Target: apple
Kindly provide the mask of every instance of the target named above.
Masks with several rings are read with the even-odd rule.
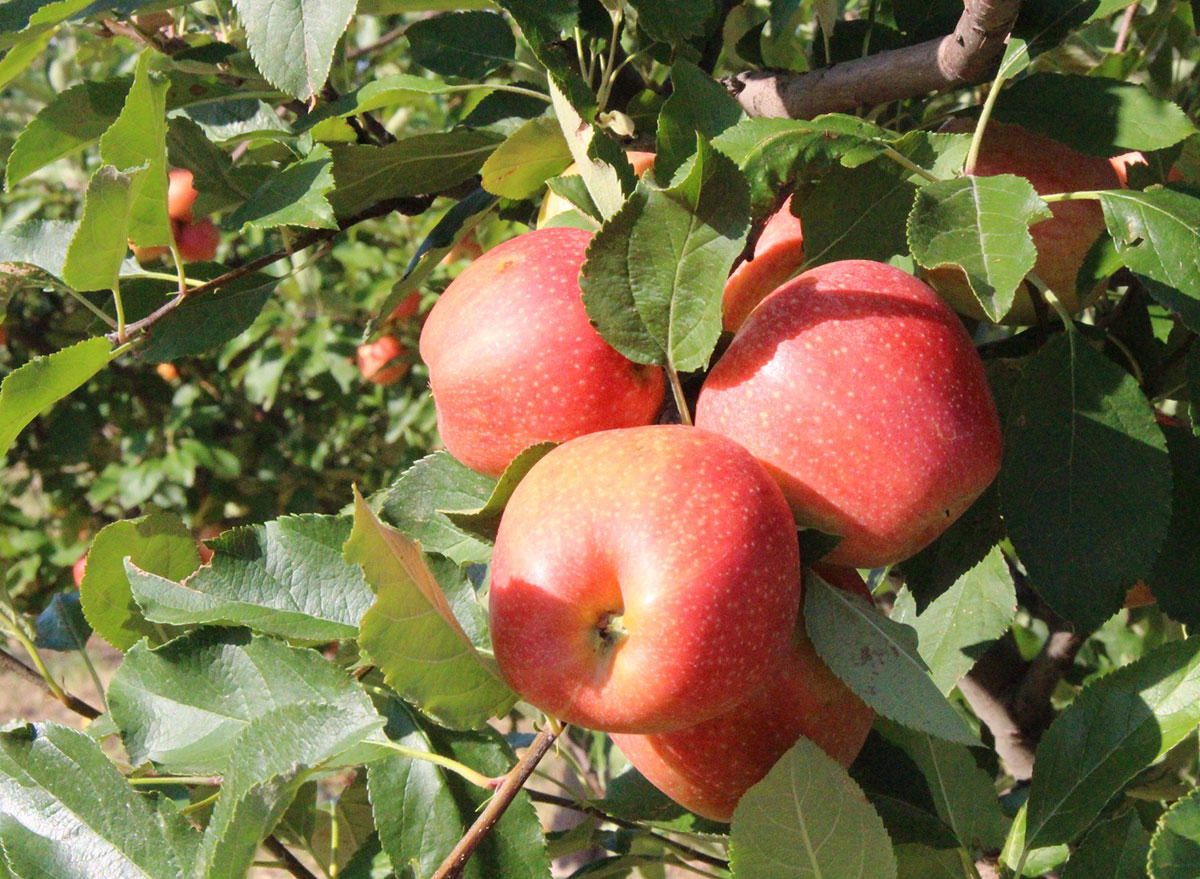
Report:
[[[825,561],[831,564],[864,568],[888,565],[913,555],[944,531],[995,478],[1001,462],[1001,432],[996,409],[980,360],[958,317],[927,285],[897,268],[865,260],[846,260],[814,268],[774,291],[749,317],[701,387],[695,424],[736,440],[758,457],[778,481],[800,524],[843,537]]]
[[[401,379],[409,371],[409,363],[399,359],[408,351],[394,336],[384,335],[374,342],[358,345],[356,358],[359,371],[367,381],[381,385],[390,385]]]
[[[591,325],[582,303],[578,277],[592,233],[564,226],[525,233],[493,248],[465,269],[447,288],[428,314],[419,339],[420,355],[428,367],[441,439],[452,455],[474,470],[496,478],[523,449],[542,441],[563,441],[600,430],[649,424],[656,420],[663,401],[665,381],[661,368],[632,363],[610,346]]]
[[[414,291],[392,310],[387,320],[388,323],[402,323],[412,318],[418,313],[421,303],[421,296],[419,292]]]
[[[1013,174],[1027,178],[1039,194],[1120,188],[1120,180],[1108,160],[1079,153],[1066,145],[1016,125],[992,122],[987,125],[975,171],[978,176]],[[1053,218],[1033,224],[1030,229],[1038,256],[1033,270],[1072,314],[1082,309],[1092,297],[1079,298],[1076,293],[1076,277],[1090,248],[1106,229],[1102,209],[1098,201],[1084,200],[1050,204]],[[958,312],[982,320],[987,317],[968,285],[963,272],[955,267],[943,267],[926,271],[925,278]],[[1027,289],[1019,289],[1012,307],[1000,322],[1009,325],[1036,324],[1037,315]],[[941,130],[956,133],[972,132],[975,125],[974,120],[954,119]],[[1092,294],[1097,295],[1104,288],[1100,285]]]
[[[569,200],[549,190],[544,199],[537,218],[537,228],[543,228],[550,219],[568,211],[578,209]],[[654,165],[656,154],[651,152],[628,150],[626,156],[632,166],[637,177],[641,177]],[[575,176],[579,174],[578,163],[572,163],[558,176]]]
[[[205,261],[214,259],[220,239],[219,231],[211,220],[204,219],[193,223],[182,223],[177,230],[176,241],[181,257],[185,262]]]
[[[76,588],[80,587],[83,581],[85,575],[87,563],[87,554],[86,552],[76,560],[72,567],[73,580]]]
[[[1139,580],[1127,591],[1123,606],[1126,609],[1133,609],[1145,607],[1156,604],[1156,600],[1148,586],[1144,580]]]
[[[168,212],[170,219],[183,223],[191,223],[193,219],[192,208],[198,194],[193,185],[193,175],[191,171],[184,169],[172,169],[169,173],[168,200]]]
[[[791,212],[792,198],[790,195],[782,206],[768,219],[755,245],[752,258],[738,265],[730,275],[726,283],[723,302],[724,329],[735,333],[749,314],[764,298],[785,282],[802,266],[804,261],[803,238],[800,219]]]
[[[490,594],[490,626],[496,660],[506,680],[521,697],[552,716],[593,729],[621,732],[659,732],[690,726],[733,708],[780,662],[788,648],[800,598],[798,541],[786,501],[768,474],[748,452],[724,437],[682,425],[654,425],[595,433],[569,441],[536,463],[517,487],[502,515],[493,555]]]
[[[179,373],[177,367],[171,363],[165,362],[159,363],[156,367],[156,372],[165,382],[173,383],[179,379]]]
[[[1149,169],[1149,164],[1144,154],[1139,151],[1133,151],[1112,157],[1108,160],[1112,167],[1122,187],[1128,187],[1128,177],[1131,166],[1142,165]],[[1176,166],[1172,166],[1168,172],[1167,181],[1172,182],[1184,182],[1183,172]]]
[[[478,258],[483,252],[483,247],[478,243],[473,230],[464,236],[459,242],[455,244],[441,261],[441,265],[450,265],[459,261],[470,261]]]
[[[741,796],[764,776],[801,735],[810,739],[843,766],[849,766],[862,748],[874,720],[874,711],[859,699],[820,659],[800,620],[796,622],[789,651],[746,700],[727,713],[689,728],[651,735],[612,733],[613,743],[649,781],[682,806],[703,817],[728,823]],[[871,597],[855,569],[817,566],[816,571],[831,585]]]
[[[159,260],[171,252],[168,246],[157,246],[141,247],[131,244],[130,247],[134,257],[139,264],[145,265]]]

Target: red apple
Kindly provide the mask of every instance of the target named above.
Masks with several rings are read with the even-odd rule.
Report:
[[[692,727],[656,735],[612,734],[614,744],[649,781],[686,809],[713,820],[728,822],[740,797],[763,777],[800,736],[807,737],[843,766],[849,766],[861,750],[874,720],[874,711],[861,701],[821,660],[805,632],[802,619],[796,623],[789,652],[747,699],[729,712]],[[834,586],[871,597],[862,580],[854,569],[819,566],[816,571]]]
[[[1130,167],[1134,165],[1141,165],[1149,167],[1148,161],[1143,153],[1139,151],[1133,151],[1112,157],[1108,160],[1112,167],[1122,187],[1128,187],[1128,176]],[[1181,182],[1185,179],[1182,172],[1178,167],[1172,166],[1169,171],[1167,178],[1169,182]]]
[[[548,191],[540,208],[537,223],[539,229],[545,226],[550,219],[568,211],[578,209],[567,199],[558,195],[552,191]],[[641,177],[654,165],[656,154],[652,152],[628,150],[626,156],[632,166],[637,177]],[[558,176],[572,176],[580,174],[577,163],[573,163]]]
[[[401,379],[408,372],[409,364],[405,361],[399,360],[407,351],[394,336],[384,335],[374,342],[359,345],[357,351],[357,364],[360,372],[366,380],[379,385],[390,385]]]
[[[582,303],[578,278],[592,234],[575,228],[551,228],[523,234],[492,249],[462,272],[441,295],[427,317],[420,338],[420,355],[428,367],[441,439],[453,456],[480,473],[498,477],[513,458],[530,445],[547,440],[560,441],[601,430],[654,423],[664,398],[664,375],[660,368],[631,363],[603,340],[591,325]]]
[[[141,247],[131,244],[130,246],[133,256],[140,264],[144,265],[159,260],[170,252],[168,246],[159,246]]]
[[[789,644],[800,597],[798,545],[788,506],[771,478],[746,450],[720,436],[681,425],[657,425],[603,432],[572,440],[541,459],[518,485],[502,516],[492,561],[490,620],[495,657],[505,678],[521,697],[554,717],[594,729],[625,732],[659,732],[696,724],[732,708],[780,662]]]
[[[76,587],[79,588],[81,585],[85,575],[87,563],[87,552],[79,557],[73,565],[72,570],[73,580]]]
[[[723,303],[724,329],[735,333],[749,314],[764,298],[785,282],[802,266],[804,261],[803,238],[800,220],[791,210],[792,200],[790,195],[782,206],[768,219],[755,246],[752,259],[742,263],[735,268],[726,283]]]
[[[177,368],[174,364],[165,362],[156,365],[156,372],[165,382],[173,383],[179,379],[179,373]]]
[[[421,296],[419,292],[414,291],[399,304],[392,311],[387,319],[389,323],[402,323],[410,319],[416,315],[420,308],[421,302]]]
[[[483,252],[483,248],[478,242],[473,231],[464,236],[458,243],[454,245],[442,260],[442,265],[449,265],[461,261],[470,261],[478,258]]]
[[[168,200],[168,213],[171,220],[184,223],[191,223],[193,218],[192,207],[198,194],[193,185],[193,175],[191,171],[184,169],[172,169],[169,173]]]
[[[204,219],[194,223],[184,223],[179,226],[176,237],[176,241],[182,259],[187,262],[214,260],[220,238],[219,231],[211,220]]]
[[[695,424],[737,440],[763,461],[781,486],[800,524],[843,537],[826,562],[863,568],[887,565],[913,555],[945,530],[993,480],[1000,466],[1002,431],[980,359],[957,316],[928,286],[898,269],[871,261],[849,260],[817,267],[777,289],[753,312],[702,385]]]
[[[1061,143],[1015,125],[988,122],[975,171],[978,176],[1013,174],[1025,177],[1041,194],[1119,188],[1121,183],[1108,160],[1082,154]],[[1090,297],[1081,300],[1076,294],[1076,277],[1089,250],[1107,227],[1098,201],[1082,200],[1050,204],[1053,218],[1033,224],[1030,228],[1038,256],[1033,270],[1072,314],[1085,307]],[[955,267],[944,267],[926,271],[925,278],[958,312],[983,320],[986,315],[969,287],[962,271]],[[1036,312],[1027,290],[1019,289],[1010,311],[1001,319],[1001,324],[1026,325],[1036,323]],[[946,132],[961,133],[974,131],[974,120],[956,119],[942,128]]]

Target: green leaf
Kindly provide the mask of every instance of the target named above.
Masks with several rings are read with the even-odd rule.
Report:
[[[1153,411],[1132,377],[1088,345],[1077,332],[1066,332],[1051,339],[1026,365],[1013,400],[1005,437],[1005,454],[999,480],[1002,509],[1012,544],[1027,570],[1034,589],[1060,614],[1086,629],[1095,628],[1120,608],[1127,588],[1148,573],[1164,541],[1170,519],[1171,475],[1163,434],[1155,422]]]
[[[1194,790],[1191,794],[1176,802],[1161,818],[1152,840],[1148,863],[1150,879],[1188,879],[1200,874],[1200,790]]]
[[[492,132],[461,129],[455,131],[413,135],[382,147],[352,144],[333,147],[333,173],[337,188],[329,197],[338,216],[350,215],[385,199],[437,192],[467,180],[478,171],[502,137]]]
[[[36,357],[6,376],[0,384],[0,458],[7,454],[17,436],[32,420],[51,406],[81,386],[104,367],[111,358],[110,346],[106,339],[98,337],[88,339],[44,357]]]
[[[63,221],[33,221],[23,222],[6,231],[0,238],[0,315],[4,312],[9,297],[24,286],[48,286],[61,281],[62,268],[71,239],[78,228],[77,224]]]
[[[1087,828],[1111,797],[1142,769],[1163,755],[1194,730],[1200,719],[1200,637],[1167,643],[1136,661],[1109,674],[1085,688],[1075,701],[1055,720],[1038,745],[1027,807],[1027,847],[1071,842]]]
[[[482,184],[487,191],[507,198],[522,199],[531,196],[549,178],[561,173],[572,161],[571,153],[555,118],[540,117],[527,121],[491,154],[481,168]]]
[[[135,190],[133,177],[119,171],[110,165],[103,165],[92,175],[86,191],[82,218],[69,247],[63,269],[63,279],[68,285],[80,291],[116,289],[121,266],[128,251],[128,233]]]
[[[357,637],[359,621],[372,603],[373,595],[358,569],[342,561],[341,550],[350,532],[350,520],[330,516],[306,515],[284,517],[268,523],[227,531],[211,544],[216,551],[211,566],[204,566],[181,583],[139,571],[131,566],[127,571],[134,596],[148,620],[179,625],[206,623],[241,625],[275,636],[319,642]]]
[[[887,738],[903,749],[919,768],[928,785],[937,814],[953,831],[960,844],[969,850],[977,848],[999,849],[1005,839],[1000,806],[991,776],[979,768],[970,751],[962,745],[940,740],[926,734],[903,728],[884,720],[881,731]]]
[[[603,218],[610,218],[620,209],[626,197],[634,188],[637,178],[621,147],[589,121],[595,108],[588,105],[586,119],[563,92],[556,80],[550,79],[550,92],[555,115],[580,175]]]
[[[485,657],[476,649],[453,613],[443,591],[426,564],[418,546],[395,529],[381,523],[356,492],[354,527],[343,552],[347,562],[361,565],[367,581],[376,592],[376,602],[362,619],[358,643],[384,675],[389,686],[443,724],[456,728],[479,727],[491,717],[506,712],[516,700],[490,657]]]
[[[88,563],[80,590],[83,611],[87,620],[97,633],[117,649],[127,650],[144,637],[161,640],[160,631],[145,619],[134,600],[124,564],[126,557],[140,569],[174,580],[183,580],[199,566],[199,558],[194,539],[178,517],[167,513],[156,512],[140,518],[112,523],[97,534],[88,553]]]
[[[1039,877],[1061,865],[1069,857],[1070,849],[1066,844],[1032,848],[1026,848],[1026,827],[1027,805],[1023,803],[1014,819],[1000,854],[1000,862],[1009,867],[1016,874],[1016,864],[1023,859],[1023,867],[1019,874],[1024,877]]]
[[[950,589],[931,603],[919,616],[911,593],[905,589],[897,596],[891,616],[893,620],[910,625],[918,632],[920,654],[930,669],[932,678],[942,693],[948,694],[972,667],[985,649],[1008,629],[1016,613],[1017,605],[1014,583],[1000,547],[994,547],[984,560],[960,577]]]
[[[1200,438],[1182,428],[1164,427],[1174,483],[1171,517],[1166,539],[1147,582],[1161,609],[1172,618],[1189,626],[1200,626],[1200,603],[1196,600],[1195,577],[1200,568],[1200,542],[1195,538],[1200,532]]]
[[[234,173],[229,156],[210,141],[202,128],[186,115],[178,114],[169,119],[166,138],[168,160],[172,167],[185,168],[193,171],[193,185],[199,187],[193,213],[200,216],[242,203],[253,191],[244,188],[241,180]]]
[[[326,229],[337,228],[337,223],[326,195],[334,189],[333,160],[329,147],[319,143],[301,160],[290,165],[258,188],[223,224],[227,228],[245,230],[249,228],[273,228],[281,226],[297,226]]]
[[[471,509],[458,511],[443,510],[449,520],[464,531],[477,535],[490,542],[494,542],[503,510],[516,487],[534,465],[559,444],[553,442],[542,442],[525,449],[508,465],[485,503]]]
[[[244,276],[217,290],[185,299],[181,305],[156,322],[150,337],[138,347],[140,355],[150,361],[171,361],[218,348],[245,332],[259,315],[280,280],[261,272],[254,272]]]
[[[659,828],[713,837],[724,837],[728,830],[726,824],[698,816],[681,806],[652,784],[633,765],[608,780],[600,807],[607,814]]]
[[[234,745],[247,730],[256,727],[268,731],[273,713],[285,708],[327,707],[354,729],[379,722],[367,693],[344,671],[314,651],[289,646],[277,640],[238,629],[203,628],[154,649],[140,643],[130,650],[112,680],[108,693],[109,709],[135,766],[150,760],[165,771],[180,773],[227,773],[230,768],[257,756],[240,753]],[[294,744],[281,737],[272,750],[286,753]]]
[[[89,7],[95,4],[95,0],[58,0],[52,3],[41,0],[18,0],[0,6],[0,50],[21,41],[35,38],[40,34],[68,20],[79,16]]]
[[[414,61],[437,74],[471,80],[481,80],[515,57],[516,43],[510,27],[501,16],[486,10],[449,13],[412,22],[405,30]]]
[[[730,855],[732,871],[741,879],[821,879],[826,876],[841,879],[895,879],[896,867],[890,840],[880,818],[844,769],[808,740],[802,737],[775,765],[761,782],[750,788],[737,805],[732,822]]]
[[[1083,839],[1079,846],[1072,854],[1061,874],[1061,879],[1144,879],[1150,844],[1150,834],[1143,828],[1136,811],[1131,809],[1121,817],[1097,824]]]
[[[916,632],[909,626],[891,620],[875,609],[867,599],[830,586],[817,574],[811,572],[805,581],[804,616],[806,629],[821,658],[860,698],[882,715],[911,728],[951,741],[966,744],[978,744],[966,724],[937,688],[918,652]]]
[[[897,879],[962,879],[963,875],[971,876],[971,872],[964,874],[964,856],[959,849],[937,849],[915,844],[895,845],[894,852],[897,863]]]
[[[394,106],[415,95],[437,95],[462,91],[464,86],[450,84],[437,80],[411,74],[393,74],[372,81],[329,102],[324,102],[313,111],[297,121],[293,129],[296,134],[304,133],[326,119],[350,116]],[[493,87],[486,83],[475,83],[470,87],[485,90]]]
[[[1028,180],[1009,174],[986,177],[968,177],[931,183],[918,189],[908,222],[908,240],[914,257],[923,267],[959,266],[964,270],[968,284],[989,317],[997,323],[1012,306],[1017,290],[1036,262],[1037,254],[1029,229],[1031,224],[1051,217],[1050,211]]]
[[[36,647],[60,651],[83,650],[92,631],[83,615],[78,592],[56,593],[51,599],[45,610],[36,618]]]
[[[696,150],[698,133],[709,141],[739,121],[743,114],[740,106],[719,83],[690,61],[680,59],[671,68],[672,93],[663,104],[658,120],[655,172],[659,180],[670,181],[674,174]]]
[[[491,794],[430,763],[401,756],[391,756],[368,765],[369,788],[384,849],[395,863],[410,865],[411,872],[400,871],[399,876],[430,876],[471,824]],[[522,791],[466,865],[464,879],[540,879],[550,872],[541,828],[529,797]],[[476,732],[452,732],[432,726],[396,699],[387,705],[387,737],[409,748],[437,753],[464,763],[486,775],[495,777],[507,772],[516,760],[502,738],[491,728]]]
[[[1178,312],[1191,329],[1200,331],[1200,197],[1170,189],[1154,188],[1149,191],[1124,190],[1101,192],[1100,197],[1107,227],[1116,244],[1119,256],[1126,266],[1143,278],[1151,295],[1166,307]]]
[[[1068,36],[1089,18],[1098,7],[1100,0],[1038,0],[1038,2],[1022,3],[1013,34],[1029,42],[1029,54],[1034,55],[1060,48]]]
[[[677,185],[659,190],[643,179],[622,209],[605,224],[589,245],[580,278],[584,305],[593,324],[610,345],[635,362],[667,364],[684,373],[707,365],[721,330],[721,306],[725,280],[736,256],[742,251],[749,224],[746,183],[732,163],[701,140],[694,162]]]
[[[835,165],[822,175],[813,190],[799,207],[807,267],[849,258],[885,260],[908,251],[904,225],[917,188],[908,180],[907,172],[888,163],[875,162],[867,166],[850,169]]]
[[[1034,73],[1006,88],[996,103],[993,116],[1000,121],[1014,123],[1052,138],[1086,154],[1107,157],[1129,150],[1156,150],[1171,146],[1195,133],[1196,129],[1177,104],[1154,96],[1142,85],[1092,76]]]
[[[49,28],[38,36],[20,43],[5,53],[0,63],[0,89],[4,89],[15,79],[25,72],[41,54],[45,50],[54,34]]]
[[[678,45],[705,34],[706,26],[716,21],[717,5],[716,0],[630,0],[630,4],[638,11],[638,27],[653,40]]]
[[[101,161],[129,174],[131,178],[131,200],[128,231],[128,239],[138,246],[163,246],[173,243],[172,225],[167,210],[168,177],[166,163],[166,97],[170,84],[166,76],[150,71],[150,62],[155,50],[145,49],[139,57],[133,82],[119,116],[99,140]]]
[[[337,43],[354,13],[358,0],[233,0],[245,30],[247,44],[257,67],[273,85],[301,100],[306,100],[318,93],[326,81]]]
[[[200,834],[154,793],[148,796],[134,791],[92,737],[62,726],[44,723],[24,725],[0,734],[0,842],[14,875],[80,879],[177,879],[190,873]]]
[[[418,540],[425,551],[439,553],[461,564],[488,562],[492,553],[490,544],[456,525],[441,510],[465,510],[482,508],[495,490],[496,482],[471,470],[443,450],[419,460],[395,483],[382,493],[381,510],[383,517],[411,539]]]

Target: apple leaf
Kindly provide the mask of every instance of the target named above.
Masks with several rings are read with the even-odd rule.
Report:
[[[1193,790],[1189,795],[1177,801],[1160,819],[1152,840],[1148,862],[1150,879],[1186,879],[1200,875],[1200,790]]]
[[[635,173],[622,147],[584,117],[564,92],[555,78],[551,76],[549,83],[554,112],[580,175],[603,218],[608,219],[619,210],[627,195],[632,192],[637,181]]]
[[[1195,538],[1200,532],[1200,438],[1183,428],[1163,427],[1171,462],[1174,485],[1170,522],[1165,542],[1147,582],[1161,609],[1172,618],[1189,626],[1200,626],[1200,602],[1196,601],[1195,574],[1200,568],[1200,542]],[[1200,404],[1200,394],[1192,398]]]
[[[818,574],[810,572],[805,581],[804,616],[807,632],[822,659],[861,699],[882,715],[910,728],[961,744],[978,744],[967,725],[938,689],[917,649],[917,634],[912,627],[890,619],[875,609],[867,599],[829,585]]]
[[[688,170],[677,175],[678,183],[664,190],[643,179],[618,213],[609,219],[590,244],[580,278],[584,305],[596,329],[616,349],[635,362],[670,365],[682,373],[704,367],[709,360],[721,330],[721,307],[725,280],[736,257],[743,249],[748,227],[747,193],[744,179],[730,161],[699,138],[699,148]]]
[[[1148,191],[1124,190],[1104,191],[1099,195],[1107,226],[1122,262],[1143,279],[1151,296],[1171,310],[1177,311],[1191,329],[1200,331],[1200,197],[1177,190],[1156,187]]]
[[[572,161],[571,153],[555,118],[539,117],[527,121],[491,154],[481,168],[482,184],[487,191],[507,198],[520,199],[527,198],[537,191],[547,179],[561,173]]]
[[[366,692],[347,673],[315,651],[289,646],[276,639],[252,634],[246,630],[204,627],[154,649],[142,642],[131,649],[114,676],[108,692],[109,709],[135,766],[150,761],[165,771],[180,773],[224,773],[245,757],[233,744],[255,724],[268,730],[271,713],[286,707],[309,709],[318,706],[330,708],[352,728],[378,727],[381,723]],[[281,737],[274,751],[285,752],[293,745]]]
[[[397,692],[443,724],[458,729],[482,726],[490,717],[507,712],[517,698],[504,681],[492,659],[479,652],[458,622],[440,585],[428,567],[418,545],[398,531],[382,523],[356,492],[354,526],[343,552],[347,562],[361,565],[367,581],[376,592],[376,602],[361,620],[359,644]]]
[[[952,828],[938,815],[931,790],[920,768],[904,750],[886,738],[877,730],[872,730],[858,756],[848,770],[856,783],[860,785],[882,819],[894,844],[914,843],[939,849],[956,849],[959,843]]]
[[[412,22],[405,30],[414,62],[435,73],[474,81],[482,80],[502,65],[511,61],[515,58],[516,42],[510,27],[500,15],[487,11],[467,11],[449,13]]]
[[[1028,180],[1009,174],[983,177],[972,176],[930,183],[917,190],[907,227],[908,239],[914,258],[925,267],[958,266],[962,268],[972,291],[990,318],[997,323],[1011,307],[1017,290],[1036,262],[1037,254],[1029,229],[1031,224],[1051,217],[1050,211]]]
[[[1138,660],[1103,677],[1086,687],[1071,705],[1058,716],[1038,744],[1027,806],[1027,847],[1033,847],[1072,842],[1085,830],[1106,804],[1140,770],[1155,761],[1195,729],[1200,720],[1200,637],[1164,644]]]
[[[937,849],[926,846],[908,843],[895,846],[894,853],[897,863],[897,879],[961,879],[964,875],[964,860],[960,849]]]
[[[630,0],[630,4],[638,11],[638,25],[651,39],[677,46],[704,35],[706,27],[716,16],[717,6],[716,0]]]
[[[999,479],[1001,505],[1010,538],[1035,590],[1060,614],[1084,628],[1095,628],[1120,608],[1127,588],[1148,574],[1164,542],[1170,520],[1172,484],[1165,442],[1150,405],[1131,376],[1091,348],[1076,331],[1057,335],[1027,362],[1011,405],[1005,437],[1005,455]]]
[[[186,298],[181,305],[157,321],[152,334],[138,346],[140,356],[152,362],[171,361],[209,351],[225,344],[249,329],[261,312],[280,280],[262,272],[254,272],[243,276],[228,284],[199,296]],[[223,268],[212,269],[217,264],[189,267],[190,275],[201,278],[219,273]]]
[[[910,625],[918,632],[920,654],[930,668],[932,677],[942,693],[948,694],[972,667],[983,651],[1009,628],[1018,607],[1014,584],[1002,551],[997,546],[978,564],[958,579],[951,588],[932,602],[918,615],[912,593],[905,589],[897,596],[891,616],[893,620]]]
[[[739,121],[743,115],[741,107],[720,84],[690,61],[679,59],[671,68],[672,93],[663,104],[658,118],[655,169],[656,178],[667,182],[696,150],[696,135],[700,134],[710,140]]]
[[[663,829],[716,838],[724,838],[727,834],[728,828],[726,824],[698,816],[677,803],[656,787],[632,765],[609,779],[605,789],[604,799],[599,803],[601,809],[610,815]]]
[[[330,149],[319,143],[301,160],[291,164],[263,184],[222,224],[225,228],[245,230],[249,228],[267,229],[282,226],[298,226],[322,229],[337,229],[337,223],[326,195],[334,188],[333,161]]]
[[[81,291],[117,289],[120,268],[128,252],[128,231],[132,213],[132,205],[135,194],[134,177],[109,165],[101,165],[89,180],[85,196],[82,218],[69,246],[63,268],[63,279],[67,285]]]
[[[833,261],[852,258],[883,261],[907,252],[908,246],[904,233],[904,222],[912,204],[916,188],[908,179],[908,173],[890,163],[875,162],[865,167],[850,169],[835,165],[825,172],[800,206],[806,260],[804,269]]]
[[[197,199],[193,206],[193,214],[202,216],[240,204],[252,193],[252,189],[244,188],[242,179],[235,175],[230,157],[209,140],[201,127],[185,115],[178,114],[168,120],[166,139],[168,161],[172,167],[184,168],[193,171],[193,185],[197,190]]]
[[[1143,827],[1136,811],[1131,809],[1121,817],[1100,823],[1090,830],[1073,853],[1061,873],[1061,879],[1145,879],[1151,836]]]
[[[818,879],[835,876],[839,879],[896,879],[896,864],[888,834],[880,818],[845,770],[813,743],[802,737],[775,765],[763,780],[749,789],[736,806],[732,821],[730,855],[733,873],[741,879]]]
[[[111,360],[111,347],[105,338],[98,337],[88,339],[44,357],[37,357],[5,376],[0,386],[0,460],[6,455],[18,435],[34,418],[84,384]]]
[[[1027,805],[1022,805],[1012,823],[999,857],[999,861],[1015,873],[1017,864],[1023,860],[1024,865],[1019,875],[1028,879],[1040,877],[1062,865],[1069,858],[1070,850],[1068,845],[1062,844],[1026,848],[1026,830]]]
[[[441,510],[455,525],[490,542],[494,542],[501,515],[514,490],[533,466],[559,444],[555,442],[542,442],[534,445],[524,450],[507,466],[486,502],[472,509],[459,511]]]
[[[92,631],[82,612],[80,596],[78,592],[56,593],[47,606],[36,618],[36,647],[60,651],[84,650]]]
[[[350,520],[331,516],[302,515],[284,517],[265,524],[229,530],[210,544],[215,551],[214,560],[180,582],[140,571],[133,562],[125,566],[134,597],[149,621],[182,625],[204,623],[242,625],[275,636],[318,642],[356,637],[359,621],[373,602],[373,594],[358,569],[342,560],[342,548],[350,532]]]
[[[306,100],[318,93],[326,81],[337,43],[353,16],[358,0],[233,0],[245,30],[246,40],[255,64],[269,82],[298,99]]]
[[[0,733],[0,843],[14,877],[50,876],[74,879],[110,879],[129,876],[168,879],[190,875],[201,836],[167,799],[137,791],[128,784],[96,741],[86,734],[50,722],[11,727]]]

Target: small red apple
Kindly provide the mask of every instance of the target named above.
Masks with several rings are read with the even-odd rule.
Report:
[[[442,265],[450,265],[459,261],[470,261],[476,259],[482,255],[483,249],[477,240],[473,231],[466,234],[459,242],[455,244],[442,260]]]
[[[170,252],[169,247],[165,246],[159,246],[141,247],[131,244],[130,246],[133,256],[140,264],[145,265],[160,260]]]
[[[388,323],[402,323],[410,319],[418,313],[421,303],[421,296],[419,292],[414,291],[392,310],[387,320]]]
[[[1144,580],[1139,580],[1127,591],[1123,607],[1126,609],[1132,609],[1150,606],[1156,604],[1156,599]]]
[[[198,194],[193,185],[193,175],[191,171],[184,169],[172,169],[169,173],[168,200],[168,214],[171,220],[183,223],[191,223],[193,219],[192,208]]]
[[[409,363],[401,358],[408,352],[394,336],[384,335],[374,342],[358,345],[356,358],[359,371],[366,380],[379,385],[390,385],[401,379],[409,371]]]
[[[799,620],[792,635],[791,649],[747,699],[725,714],[691,727],[656,735],[611,734],[614,744],[649,781],[686,809],[713,820],[728,822],[740,797],[763,777],[801,735],[811,740],[842,765],[849,766],[862,748],[874,720],[874,713],[822,662]],[[870,598],[864,582],[854,569],[818,566],[817,571],[830,584]]]
[[[844,538],[825,560],[831,564],[866,568],[887,565],[913,555],[945,530],[993,480],[1000,466],[1002,430],[981,361],[956,314],[929,287],[901,270],[871,261],[850,260],[824,265],[803,274],[776,290],[753,312],[702,385],[695,424],[739,441],[762,461],[781,486],[800,523]]]
[[[174,364],[165,362],[156,365],[156,372],[165,382],[173,383],[179,379],[179,373],[177,368]]]
[[[1128,186],[1128,176],[1131,165],[1144,165],[1148,170],[1149,164],[1144,154],[1139,151],[1133,151],[1112,157],[1108,160],[1112,167],[1123,188]],[[1171,182],[1182,182],[1184,178],[1182,171],[1176,166],[1172,166],[1169,170],[1167,180]]]
[[[219,230],[210,220],[204,219],[193,223],[184,223],[179,226],[176,236],[176,241],[182,259],[187,262],[214,260],[220,238]]]
[[[690,726],[733,708],[780,661],[789,644],[800,597],[798,545],[790,512],[775,483],[747,451],[721,436],[681,425],[657,425],[601,432],[575,439],[549,452],[520,482],[502,515],[492,562],[490,617],[495,657],[504,676],[520,697],[553,716],[594,729],[627,732],[658,732]]]
[[[84,578],[87,564],[87,552],[79,557],[73,565],[72,570],[73,580],[77,588],[80,587]]]
[[[725,287],[723,303],[724,329],[735,333],[753,309],[768,295],[785,282],[802,266],[804,261],[803,238],[800,219],[791,212],[792,199],[790,195],[782,206],[768,219],[755,245],[753,258],[738,265],[730,275]]]
[[[465,269],[446,289],[427,316],[420,338],[420,355],[428,367],[441,439],[453,456],[480,473],[497,477],[523,449],[542,441],[560,441],[601,430],[654,423],[663,402],[665,383],[661,368],[635,364],[613,349],[593,328],[583,307],[578,278],[592,234],[575,228],[552,228],[525,233],[492,249]]]

